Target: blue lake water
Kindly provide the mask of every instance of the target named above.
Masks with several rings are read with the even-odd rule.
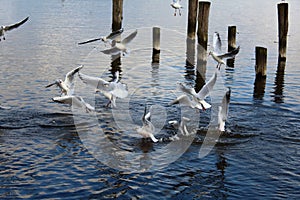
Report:
[[[220,33],[225,51],[227,44],[227,26],[237,25],[237,43],[242,48],[235,60],[235,69],[221,69],[215,89],[208,100],[214,108],[201,113],[167,104],[179,94],[175,87],[177,82],[193,85],[197,84],[198,77],[195,70],[186,67],[186,55],[187,1],[183,0],[182,16],[175,16],[169,1],[154,0],[150,1],[136,0],[124,1],[123,25],[125,37],[137,28],[139,34],[129,45],[130,53],[121,59],[121,82],[127,83],[130,96],[125,100],[117,100],[117,109],[105,108],[106,99],[76,78],[74,91],[84,97],[86,101],[96,107],[97,114],[78,113],[68,106],[52,102],[51,98],[60,94],[58,88],[44,88],[48,84],[59,78],[78,65],[83,64],[82,73],[103,78],[108,81],[112,79],[111,57],[100,52],[107,47],[103,44],[95,43],[79,46],[77,42],[108,34],[111,29],[111,1],[82,0],[78,1],[64,0],[43,1],[1,0],[0,25],[11,24],[29,16],[29,21],[21,27],[6,34],[6,40],[0,42],[0,88],[1,106],[8,106],[12,109],[0,109],[0,199],[103,199],[107,198],[140,199],[299,199],[300,179],[299,162],[300,158],[299,115],[300,111],[299,82],[300,75],[299,58],[300,1],[289,0],[290,19],[288,39],[287,60],[283,71],[278,70],[277,33],[277,0],[251,1],[211,1],[209,24],[209,45],[216,30]],[[179,119],[185,113],[198,124],[191,124],[199,130],[193,137],[177,143],[162,142],[153,144],[143,140],[134,130],[134,126],[140,126],[145,104],[155,106],[153,120],[158,130],[157,138],[168,138],[175,131],[167,124],[167,120]],[[232,89],[228,120],[226,124],[227,132],[221,136],[207,156],[199,158],[199,151],[207,134],[208,125],[215,120],[211,118],[226,86]],[[255,46],[268,47],[267,74],[265,85],[261,90],[255,90]],[[152,47],[152,26],[161,26],[161,59],[159,65],[151,65]],[[208,80],[215,70],[216,63],[209,56],[203,79]]]

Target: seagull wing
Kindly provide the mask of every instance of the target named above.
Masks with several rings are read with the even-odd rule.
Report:
[[[113,40],[117,37],[123,33],[124,29],[122,28],[118,30],[111,33],[107,36],[105,37],[108,39]]]
[[[108,55],[116,55],[120,53],[122,51],[120,49],[115,46],[109,49],[103,50],[101,52]]]
[[[98,77],[94,77],[86,75],[85,74],[79,73],[79,77],[82,81],[88,85],[90,85],[101,91],[107,91],[107,87],[108,87],[110,83],[101,78]]]
[[[233,58],[239,53],[240,47],[239,45],[238,47],[231,51],[227,53],[220,55],[217,56],[221,59],[228,58]]]
[[[29,18],[30,17],[26,17],[26,18],[19,22],[12,25],[5,26],[4,29],[5,31],[9,31],[13,29],[17,28],[21,25],[25,23]]]
[[[89,43],[101,40],[103,38],[94,38],[96,39],[91,39],[87,41],[78,43],[78,45],[86,44]]]
[[[219,54],[220,54],[221,50],[222,44],[220,36],[218,32],[215,32],[213,38],[213,51]]]
[[[69,87],[71,89],[73,82],[75,74],[79,72],[83,67],[83,65],[81,65],[79,66],[67,73],[65,77],[65,81],[64,81],[68,88]]]
[[[225,94],[222,100],[221,109],[222,107],[221,115],[223,116],[221,116],[224,121],[227,119],[228,113],[228,109],[230,100],[231,90],[229,89]]]
[[[111,91],[112,95],[113,95],[119,98],[126,98],[128,96],[128,92],[127,85],[125,84],[112,82],[112,84],[111,82],[107,89],[109,90],[112,89]]]
[[[178,90],[182,91],[184,93],[189,94],[194,96],[195,95],[196,95],[195,89],[193,88],[184,86],[182,83],[178,83],[177,86]]]
[[[65,95],[67,96],[56,97],[52,98],[53,101],[59,103],[72,105],[73,100],[74,96]]]
[[[217,72],[215,72],[208,82],[204,85],[200,91],[196,94],[196,97],[201,100],[203,100],[208,96],[210,91],[212,91],[213,88],[216,82],[217,78]]]
[[[121,43],[125,45],[129,43],[135,38],[137,34],[137,30],[136,30],[128,36],[124,39],[123,39]]]

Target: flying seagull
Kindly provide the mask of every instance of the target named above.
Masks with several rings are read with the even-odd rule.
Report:
[[[182,83],[178,83],[178,89],[184,93],[192,96],[194,102],[201,105],[202,109],[205,110],[211,107],[211,105],[207,103],[204,99],[208,96],[211,91],[212,91],[217,79],[217,71],[215,71],[215,72],[209,80],[201,89],[197,94],[194,88],[184,86]]]
[[[64,104],[68,104],[72,106],[73,105],[77,107],[82,108],[87,112],[90,112],[95,111],[95,108],[89,104],[84,101],[82,97],[78,96],[68,95],[60,97],[55,97],[51,99],[55,102],[56,102]]]
[[[170,4],[172,8],[173,7],[175,9],[174,16],[176,16],[176,14],[177,10],[178,10],[180,17],[181,15],[181,8],[183,8],[180,3],[181,0],[172,0],[174,1]]]
[[[145,105],[144,113],[142,119],[143,126],[136,129],[137,132],[144,138],[152,138],[150,139],[154,142],[158,142],[158,138],[157,140],[154,135],[153,135],[155,131],[155,128],[151,122],[150,117],[151,119],[151,115],[152,105],[150,108],[148,113],[147,114],[147,109]]]
[[[239,53],[240,47],[241,46],[239,46],[231,51],[223,54],[221,54],[221,47],[222,45],[220,36],[218,32],[216,32],[214,33],[213,42],[213,51],[211,51],[210,50],[209,55],[211,55],[214,60],[218,63],[216,67],[217,69],[218,67],[219,71],[222,64],[226,65],[224,59],[233,58]]]
[[[185,94],[182,95],[178,97],[174,100],[171,103],[170,101],[170,105],[177,104],[184,105],[182,106],[187,106],[192,108],[196,108],[200,110],[205,109],[203,108],[207,109],[211,106],[209,104],[205,104],[205,108],[200,102],[194,100],[193,98],[192,100]]]
[[[107,107],[110,103],[112,107],[116,107],[116,98],[125,98],[128,96],[128,92],[127,85],[119,82],[119,71],[118,71],[115,74],[114,73],[115,77],[113,81],[109,82],[99,77],[94,77],[79,73],[79,78],[85,83],[94,87],[96,91],[96,92],[100,92],[104,94],[104,96],[108,98],[109,100]]]
[[[107,42],[115,40],[117,37],[123,33],[124,29],[123,28],[116,31],[110,33],[109,35],[98,38],[96,38],[83,42],[78,43],[78,45],[86,44],[89,43],[101,40],[102,42],[107,43]]]
[[[61,89],[62,95],[73,95],[73,82],[75,74],[79,72],[83,67],[83,65],[80,65],[66,74],[65,79],[64,81],[60,79],[56,80],[55,82],[50,84],[46,86],[46,88],[50,87],[54,85],[56,85]]]
[[[231,90],[229,87],[229,89],[225,94],[222,100],[222,102],[221,106],[219,106],[218,118],[219,130],[221,131],[225,131],[225,121],[227,120],[229,104],[230,100]]]
[[[29,18],[30,17],[26,17],[26,18],[19,22],[11,25],[3,26],[0,27],[0,42],[2,37],[3,40],[5,40],[5,34],[4,36],[5,32],[15,29],[16,28],[17,28],[26,22]]]
[[[136,30],[120,42],[118,42],[114,40],[112,42],[112,47],[108,49],[101,51],[102,52],[105,54],[112,55],[116,55],[120,53],[122,53],[124,55],[128,54],[127,44],[131,42],[136,36],[137,34],[137,30]]]

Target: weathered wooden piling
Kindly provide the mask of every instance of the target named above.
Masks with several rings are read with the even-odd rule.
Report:
[[[228,49],[227,47],[228,52],[229,52],[236,48],[236,26],[228,26]],[[234,67],[234,61],[235,59],[233,58],[231,59],[227,59],[227,66],[232,67]]]
[[[123,12],[123,0],[113,0],[112,3],[113,3],[112,8],[112,31],[116,31],[121,29],[122,28]],[[114,76],[114,72],[119,71],[121,71],[121,57],[120,53],[117,55],[112,55],[111,58],[111,71]],[[117,41],[121,40],[121,39],[120,35],[118,38],[116,38]]]
[[[288,25],[288,3],[284,2],[285,3],[280,3],[277,5],[278,13],[278,23],[279,41],[279,56],[280,60],[286,60],[286,53],[287,43]]]
[[[188,37],[186,40],[186,66],[189,67],[194,68],[195,66],[195,40]]]
[[[152,63],[159,63],[160,57],[160,28],[158,27],[153,27],[153,38],[152,42],[153,44],[152,59]]]
[[[113,9],[112,14],[112,31],[116,31],[122,28],[123,12],[123,0],[113,0],[113,4],[112,9]]]
[[[255,70],[256,74],[256,78],[264,78],[266,77],[267,65],[267,48],[257,46],[255,50],[256,60]]]
[[[208,38],[208,29],[209,15],[210,7],[211,3],[206,1],[201,1],[199,2],[198,17],[198,28],[197,32],[198,40],[198,44],[203,47],[203,49],[207,50]]]
[[[198,0],[189,0],[188,7],[189,7],[188,14],[188,26],[187,30],[188,34],[187,35],[189,39],[195,39],[196,28],[198,8]]]
[[[256,59],[256,63],[255,68],[256,76],[254,84],[254,90],[253,97],[256,99],[262,99],[264,95],[265,91],[266,80],[267,60],[267,50],[266,48],[257,46],[255,50]]]

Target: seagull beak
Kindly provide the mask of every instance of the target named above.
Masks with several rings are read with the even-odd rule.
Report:
[[[53,83],[52,83],[44,87],[46,88],[50,87],[58,83],[55,82]]]

